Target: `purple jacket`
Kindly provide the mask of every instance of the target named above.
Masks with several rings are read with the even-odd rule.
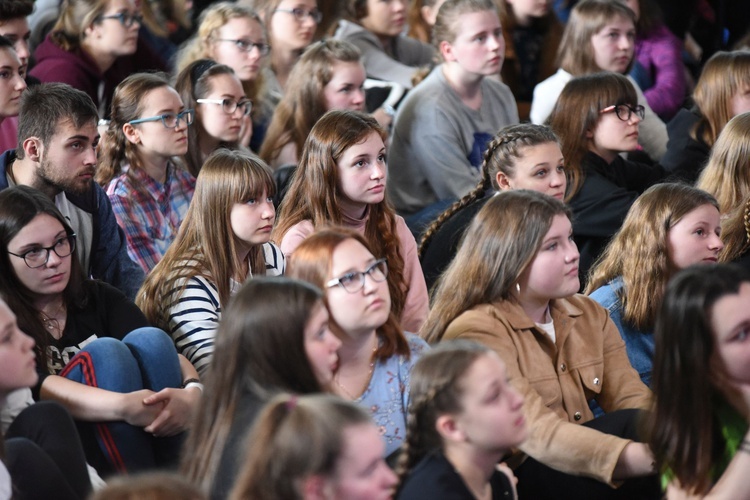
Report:
[[[45,39],[36,49],[34,53],[36,64],[29,73],[43,82],[59,82],[68,84],[75,88],[86,92],[91,98],[99,111],[101,119],[110,115],[110,104],[115,87],[124,79],[131,74],[147,70],[166,70],[165,63],[139,38],[136,52],[132,55],[119,57],[107,71],[102,73],[88,54],[79,48],[72,51],[64,50],[52,41],[49,34]],[[103,82],[103,87],[100,100],[99,87]]]
[[[662,120],[669,121],[679,110],[685,98],[686,88],[684,69],[682,61],[682,42],[676,37],[663,25],[659,25],[645,38],[638,38],[636,42],[635,55],[638,62],[645,68],[654,84],[643,92],[649,105]]]

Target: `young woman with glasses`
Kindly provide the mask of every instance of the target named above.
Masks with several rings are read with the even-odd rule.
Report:
[[[70,0],[64,3],[59,17],[50,34],[36,49],[34,55],[36,64],[30,74],[43,82],[63,82],[85,92],[90,96],[97,107],[101,118],[108,117],[114,88],[129,75],[144,70],[166,70],[164,61],[147,46],[138,36],[141,20],[136,3],[132,0]]]
[[[387,259],[389,268],[388,285],[392,310],[405,330],[414,332],[418,330],[427,314],[428,300],[425,282],[418,260],[416,243],[403,218],[396,215],[385,196],[387,170],[385,141],[386,133],[372,116],[357,111],[333,110],[325,114],[313,127],[305,143],[297,170],[288,192],[281,204],[277,227],[272,236],[286,255],[291,255],[303,240],[317,229],[330,224],[344,225],[362,234],[373,248],[374,253]]]
[[[101,145],[101,155],[95,179],[107,190],[118,223],[126,234],[129,256],[148,273],[162,257],[174,238],[186,214],[194,190],[195,178],[183,168],[180,158],[188,152],[188,129],[194,118],[194,110],[185,108],[179,95],[161,75],[141,73],[130,76],[117,87],[113,99],[111,119]]]
[[[142,312],[120,292],[105,283],[85,279],[78,260],[74,256],[76,236],[51,200],[40,192],[25,186],[16,186],[0,192],[0,293],[16,316],[19,327],[33,338],[36,344],[36,364],[40,379],[32,389],[35,399],[59,401],[77,421],[87,460],[103,476],[116,472],[132,472],[175,463],[182,440],[181,434],[186,428],[203,392],[195,370],[184,357],[178,355],[170,338],[163,331],[150,327]]]
[[[588,271],[609,240],[619,230],[628,211],[635,200],[643,191],[667,175],[659,165],[652,166],[626,160],[620,154],[638,149],[639,126],[644,115],[644,108],[637,104],[637,96],[633,86],[627,78],[617,73],[610,72],[594,74],[573,79],[565,86],[549,119],[551,127],[560,140],[568,179],[568,186],[565,199],[573,211],[573,234],[581,255],[579,271],[581,285],[585,287]]]
[[[343,229],[325,229],[317,232],[301,243],[290,260],[289,276],[307,281],[323,289],[330,314],[330,327],[343,343],[339,349],[339,365],[331,385],[333,391],[346,399],[352,400],[369,410],[386,444],[385,455],[390,455],[399,449],[405,438],[407,409],[409,400],[409,379],[412,366],[428,346],[416,335],[403,332],[391,307],[391,297],[387,280],[389,271],[386,259],[376,257],[371,246],[365,238],[355,231]]]
[[[185,158],[188,171],[196,177],[207,157],[218,148],[236,149],[242,147],[240,143],[243,132],[246,128],[246,119],[252,114],[253,104],[245,94],[240,80],[229,66],[217,63],[210,59],[200,59],[188,65],[178,74],[175,87],[186,107],[195,110],[195,124],[188,128],[188,149]]]
[[[181,48],[176,65],[176,72],[180,73],[185,67],[199,59],[207,58],[232,68],[241,82],[246,97],[255,103],[252,113],[244,119],[240,143],[257,151],[262,140],[273,109],[265,100],[262,93],[265,83],[262,70],[263,64],[270,51],[270,46],[267,41],[265,29],[259,16],[249,8],[227,2],[219,2],[212,5],[201,13],[200,20],[196,35]]]

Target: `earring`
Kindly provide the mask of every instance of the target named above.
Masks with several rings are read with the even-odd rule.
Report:
[[[516,283],[516,289],[518,294],[522,293],[521,292],[521,288],[519,283]]]

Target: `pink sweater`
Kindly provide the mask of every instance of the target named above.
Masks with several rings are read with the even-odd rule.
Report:
[[[399,245],[401,255],[404,261],[404,279],[408,287],[405,305],[401,319],[401,325],[404,330],[410,332],[418,332],[426,318],[429,309],[428,294],[424,278],[418,258],[416,242],[402,217],[396,216]],[[283,237],[279,245],[285,256],[289,257],[305,238],[315,232],[311,220],[304,220],[291,227]],[[365,227],[370,211],[366,211],[364,217],[360,219],[355,219],[344,214],[344,224],[364,235]]]

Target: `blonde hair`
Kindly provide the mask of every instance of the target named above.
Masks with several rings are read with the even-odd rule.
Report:
[[[421,336],[431,343],[438,342],[443,336],[448,325],[461,314],[477,305],[504,300],[514,300],[514,288],[520,276],[533,260],[556,215],[571,217],[570,209],[560,201],[547,195],[529,190],[500,191],[479,212],[469,227],[454,259],[438,281],[433,296],[431,309],[427,319],[420,332]]]
[[[199,20],[199,24],[196,34],[184,44],[183,48],[178,52],[175,67],[175,74],[179,74],[192,63],[200,59],[211,58],[211,44],[215,42],[216,32],[233,19],[248,19],[256,21],[265,32],[264,24],[258,14],[250,8],[229,2],[219,2],[213,4],[201,13]],[[259,72],[255,80],[249,81],[241,81],[246,97],[254,102],[253,116],[262,108],[257,102],[264,86],[262,72]]]
[[[719,136],[711,151],[707,165],[702,172],[696,184],[697,187],[706,191],[711,194],[718,200],[720,212],[724,215],[731,214],[735,211],[744,207],[744,202],[750,195],[750,113],[744,113],[733,118],[729,121]]]
[[[208,157],[196,181],[195,192],[187,213],[173,242],[162,259],[148,275],[137,295],[136,302],[152,325],[170,331],[168,323],[169,309],[179,298],[191,277],[200,276],[215,284],[221,304],[227,304],[230,296],[230,280],[241,273],[244,264],[237,260],[237,239],[231,227],[230,214],[233,205],[261,196],[265,190],[268,196],[275,194],[275,186],[270,168],[255,155],[238,151],[219,149]],[[249,253],[249,271],[254,275],[265,275],[265,262],[261,245],[256,245]],[[240,281],[244,281],[245,276],[240,276]]]
[[[731,99],[736,94],[750,89],[750,51],[735,51],[733,52],[717,52],[706,63],[702,71],[693,93],[693,100],[701,114],[701,118],[690,133],[694,139],[703,141],[709,147],[713,146],[725,126],[733,116],[731,109]]]
[[[101,22],[99,17],[103,15],[109,4],[110,0],[65,0],[62,5],[60,15],[50,33],[50,38],[65,51],[72,51],[80,47],[81,42],[85,36],[85,30],[95,23]]]
[[[591,39],[596,34],[604,28],[606,24],[617,18],[621,18],[631,21],[635,29],[636,22],[635,15],[632,10],[619,0],[583,0],[575,5],[571,13],[564,31],[558,50],[558,66],[574,76],[580,76],[604,70],[596,65],[594,50]],[[628,73],[632,67],[634,56],[624,72]]]
[[[590,272],[586,294],[589,294],[618,277],[622,277],[623,286],[618,295],[622,305],[622,316],[625,322],[642,331],[650,331],[653,327],[667,283],[675,271],[669,260],[668,249],[668,232],[685,216],[702,205],[711,205],[719,209],[716,199],[705,191],[683,184],[659,184],[648,189],[634,202],[627,214],[621,228],[608,245]]]

